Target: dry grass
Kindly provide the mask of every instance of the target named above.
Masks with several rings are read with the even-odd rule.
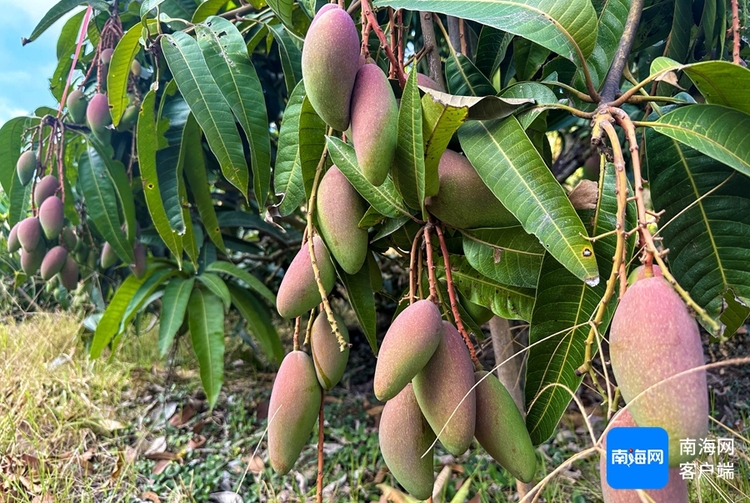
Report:
[[[128,493],[136,479],[124,471],[120,458],[107,448],[107,435],[123,425],[116,420],[122,392],[129,386],[131,365],[115,361],[91,361],[79,354],[83,352],[79,334],[79,323],[69,315],[55,314],[35,314],[21,324],[8,319],[0,328],[0,501],[44,501],[45,497],[54,496],[56,501],[102,501],[102,496]]]

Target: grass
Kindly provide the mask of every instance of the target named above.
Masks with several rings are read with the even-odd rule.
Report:
[[[114,359],[88,360],[79,337],[79,325],[72,317],[57,313],[33,315],[22,323],[8,322],[0,328],[0,502],[93,501],[208,501],[211,495],[223,491],[237,492],[245,502],[312,501],[315,481],[315,445],[309,443],[292,473],[281,478],[269,468],[263,440],[272,374],[259,372],[249,365],[245,346],[228,339],[226,385],[215,410],[207,411],[191,351],[183,347],[173,356],[177,365],[171,372],[159,358],[154,331],[125,339]],[[354,372],[326,398],[324,500],[332,502],[378,502],[396,483],[386,471],[377,447],[377,423],[379,406]],[[478,447],[456,460],[438,448],[435,465],[442,496],[435,501],[485,502],[514,501],[515,481]],[[543,490],[542,501],[549,503],[601,502],[597,455],[564,468]],[[741,495],[750,493],[750,466],[747,441],[736,437],[735,481],[728,482],[705,479],[691,483],[691,500],[709,503],[747,501]],[[561,465],[566,459],[590,445],[580,413],[570,409],[554,437],[537,449],[540,462],[537,480]],[[725,390],[732,398],[714,402],[717,410],[730,402],[737,412],[735,431],[747,438],[749,430],[747,392],[738,373],[727,373]],[[725,438],[731,434],[712,423],[712,434]],[[605,425],[600,419],[592,424],[598,433]],[[390,501],[410,501],[393,492]]]

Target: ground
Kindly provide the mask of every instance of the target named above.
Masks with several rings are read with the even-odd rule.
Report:
[[[113,359],[88,360],[77,320],[68,314],[32,314],[22,322],[9,320],[0,327],[0,502],[107,501],[145,502],[210,501],[228,502],[312,501],[315,487],[315,444],[308,445],[291,474],[280,478],[270,469],[263,437],[273,373],[257,372],[250,348],[228,337],[225,386],[216,409],[209,411],[199,385],[197,366],[184,344],[165,361],[158,358],[155,329],[127,337]],[[395,485],[377,450],[377,424],[382,407],[371,394],[371,355],[354,333],[352,357],[344,381],[326,399],[324,501],[360,502],[409,500],[390,489]],[[691,502],[750,501],[750,462],[747,436],[750,432],[750,367],[725,366],[709,373],[713,409],[712,434],[736,439],[735,481],[724,482],[707,476],[691,484]],[[438,501],[488,502],[517,500],[515,481],[476,445],[458,460],[438,449],[436,459]],[[562,469],[544,489],[539,502],[601,502],[597,454]],[[580,412],[572,405],[553,438],[538,448],[538,481],[574,454],[592,445]],[[728,345],[709,345],[709,360],[720,361],[750,353],[750,337],[739,334]],[[590,419],[596,435],[605,427],[599,409],[592,406]],[[594,394],[583,389],[579,394],[587,408],[595,401]],[[716,420],[733,430],[723,430]]]

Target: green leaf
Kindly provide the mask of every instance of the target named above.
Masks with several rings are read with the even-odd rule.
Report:
[[[428,92],[421,99],[423,115],[423,131],[425,138],[424,164],[425,168],[425,193],[427,197],[437,195],[439,187],[438,168],[440,159],[454,134],[467,118],[469,111],[468,107],[456,107],[441,103]]]
[[[352,185],[368,203],[380,213],[388,217],[409,216],[410,214],[401,202],[401,198],[392,181],[388,179],[382,184],[376,187],[367,180],[362,173],[356,161],[356,155],[352,146],[335,137],[327,137],[328,150],[334,163],[341,171]]]
[[[283,26],[267,24],[266,26],[271,32],[278,46],[287,92],[289,94],[302,79],[301,62],[301,52],[294,43],[291,37]]]
[[[183,169],[187,146],[184,137],[185,129],[190,111],[188,104],[178,92],[176,83],[172,81],[167,86],[163,94],[159,109],[159,116],[157,120],[158,148],[156,155],[157,174],[159,182],[159,188],[170,227],[182,236],[186,232],[187,218],[183,213],[183,206],[187,201],[181,197],[184,186]]]
[[[659,235],[663,236],[663,245],[670,250],[667,256],[670,270],[679,283],[712,318],[719,319],[722,309],[722,298],[730,288],[744,304],[750,303],[750,270],[747,266],[750,256],[750,243],[747,238],[750,228],[750,179],[726,166],[670,138],[650,132],[645,137],[645,176],[649,180],[654,208],[665,212],[660,219]]]
[[[275,306],[276,302],[276,297],[274,293],[257,278],[246,270],[241,269],[237,266],[229,262],[223,261],[217,261],[210,264],[205,268],[206,272],[211,272],[224,273],[234,277],[262,296],[270,303]]]
[[[206,0],[198,5],[198,7],[193,14],[191,21],[191,23],[196,24],[200,23],[207,19],[208,17],[216,15],[223,6],[227,4],[228,0]]]
[[[22,44],[25,45],[35,40],[59,19],[77,6],[85,5],[89,5],[98,10],[104,12],[108,12],[110,8],[109,4],[102,0],[62,0],[50,8],[34,29],[29,37],[22,39]]]
[[[86,205],[87,212],[97,230],[111,246],[121,260],[126,263],[132,263],[134,260],[132,244],[122,231],[115,185],[103,158],[95,149],[90,146],[81,156],[78,162],[79,182]]]
[[[294,3],[294,0],[267,0],[267,3],[270,8],[287,27],[293,28],[292,12]]]
[[[286,216],[292,213],[305,199],[305,189],[302,174],[302,169],[300,157],[300,137],[299,120],[303,102],[305,98],[304,82],[300,81],[294,89],[289,98],[284,114],[279,133],[277,154],[274,172],[274,190],[277,196],[281,196],[283,200],[276,206],[281,216]]]
[[[133,275],[129,275],[122,283],[116,291],[112,299],[104,312],[102,317],[97,325],[90,348],[90,354],[92,358],[98,358],[102,351],[119,332],[121,321],[125,312],[129,305],[131,300],[139,289],[156,270],[155,264],[149,264],[143,277],[139,279]]]
[[[586,230],[561,186],[556,180],[514,116],[500,121],[474,122],[464,124],[459,130],[459,138],[464,151],[484,182],[509,211],[513,213],[527,232],[536,235],[550,253],[580,279],[595,285],[599,280],[597,264],[591,244],[586,238]]]
[[[592,288],[583,283],[548,254],[543,261],[530,327],[525,392],[528,411],[526,423],[534,445],[545,441],[555,430],[561,417],[571,400],[571,393],[560,387],[547,387],[555,382],[575,392],[583,379],[575,373],[584,362],[585,344],[590,328],[589,324],[606,290],[605,281]],[[617,205],[615,193],[615,172],[613,164],[608,164],[603,182],[600,186],[598,207],[592,218],[593,224],[592,235],[600,235],[615,229]],[[609,277],[616,245],[616,235],[610,235],[598,239],[594,244],[600,270]],[[600,334],[604,335],[614,312],[616,295],[608,305],[599,328]],[[634,204],[629,204],[628,212],[634,217]],[[630,218],[630,223],[635,225],[634,218]]]
[[[482,26],[478,39],[475,60],[475,65],[486,77],[491,78],[500,65],[506,54],[507,49],[513,39],[513,35],[496,29],[489,26]]]
[[[686,62],[690,49],[691,32],[693,25],[692,4],[692,0],[674,0],[674,11],[671,31],[669,35],[665,56],[680,62]]]
[[[131,73],[131,65],[140,48],[139,40],[141,35],[142,25],[136,24],[127,31],[117,44],[111,58],[107,75],[107,93],[113,125],[118,125],[124,113],[129,101],[127,91]]]
[[[188,321],[193,348],[199,364],[201,380],[211,410],[216,404],[223,381],[224,355],[224,312],[221,299],[212,293],[196,287],[192,292],[188,304]]]
[[[177,269],[173,268],[164,269],[165,262],[155,263],[151,266],[153,273],[148,275],[147,279],[143,282],[135,293],[131,298],[122,316],[116,336],[123,334],[137,313],[145,306],[149,299],[153,299],[154,292],[162,285],[162,283],[178,273]]]
[[[741,173],[750,176],[750,115],[727,107],[716,105],[691,105],[678,108],[662,116],[654,123],[649,123],[654,130],[699,151],[704,154],[732,167]]]
[[[314,109],[306,95],[301,106],[299,121],[299,161],[301,165],[301,173],[305,191],[308,200],[312,192],[317,166],[325,148],[325,133],[327,130],[327,126]]]
[[[339,276],[346,290],[348,299],[357,317],[357,319],[374,354],[378,353],[377,336],[377,316],[374,295],[371,284],[369,267],[363,267],[354,275],[350,275],[339,269]]]
[[[260,343],[261,347],[268,359],[279,366],[284,356],[284,351],[278,334],[272,322],[271,316],[265,306],[258,301],[250,292],[233,284],[229,284],[228,286],[233,304],[240,314],[246,321],[252,336]]]
[[[56,56],[58,60],[63,59],[69,59],[77,44],[77,40],[83,19],[85,15],[85,9],[71,16],[64,24],[59,37],[58,37],[56,49]]]
[[[425,176],[422,110],[417,81],[417,72],[411,72],[404,88],[400,103],[398,121],[398,137],[394,165],[391,171],[394,183],[404,200],[410,207],[423,211],[427,182]]]
[[[269,126],[263,90],[255,69],[249,58],[243,37],[231,21],[214,16],[207,19],[204,26],[199,24],[196,28],[199,44],[209,68],[224,97],[245,132],[250,144],[250,151],[255,195],[259,208],[263,208],[270,187],[270,151]]]
[[[196,277],[197,279],[212,292],[223,301],[225,310],[228,310],[231,304],[230,294],[226,284],[218,275],[209,272],[205,272]]]
[[[205,162],[201,141],[202,133],[192,114],[188,117],[183,136],[183,146],[185,153],[183,169],[195,201],[196,206],[205,230],[211,240],[222,252],[226,251],[211,194],[211,186],[207,178]]]
[[[463,250],[466,258],[473,268],[484,275],[501,283],[521,287],[536,288],[545,250],[536,237],[525,232],[521,226],[503,228],[463,230]]]
[[[496,94],[496,90],[492,84],[474,65],[469,58],[464,55],[459,53],[453,55],[447,59],[445,70],[448,90],[451,94],[469,96],[484,96]]]
[[[145,95],[141,108],[137,128],[136,138],[142,185],[147,207],[156,230],[177,263],[181,267],[182,253],[183,249],[182,238],[170,225],[161,196],[156,164],[156,153],[158,145],[154,108],[155,102],[155,91],[151,90]]]
[[[195,281],[194,277],[186,279],[177,277],[173,279],[167,284],[162,301],[162,307],[159,319],[159,351],[162,358],[166,355],[173,342],[175,335],[182,324],[186,313],[188,302]]]
[[[532,100],[537,104],[554,104],[559,102],[553,91],[543,84],[535,82],[524,82],[514,84],[503,91],[500,96],[506,99],[511,99],[516,100],[523,99]],[[531,125],[544,111],[538,110],[523,111],[516,116],[523,129],[527,130]]]
[[[161,46],[170,69],[181,92],[206,136],[209,146],[218,159],[225,178],[247,198],[248,194],[249,174],[240,137],[235,125],[234,118],[228,104],[221,96],[220,89],[212,77],[196,41],[180,31],[162,38]]]
[[[516,78],[519,81],[524,81],[531,80],[545,62],[550,53],[549,50],[524,38],[516,38],[513,43],[514,47],[513,56],[515,60]]]
[[[705,99],[706,103],[726,106],[750,114],[750,96],[746,91],[750,86],[750,69],[725,61],[708,61],[687,65],[682,65],[678,68],[688,75]]]
[[[459,0],[375,0],[374,7],[390,6],[395,9],[402,8],[413,10],[428,11],[459,17],[493,27],[528,39],[579,64],[594,51],[597,35],[597,19],[595,10],[589,0],[572,0],[568,2],[561,2],[554,0],[485,0],[470,2]]]
[[[630,6],[630,0],[593,0],[598,16],[598,29],[596,45],[594,51],[587,59],[592,79],[596,87],[602,84],[613,61],[614,55],[623,33]]]
[[[143,18],[151,11],[162,4],[166,0],[144,0],[140,7],[140,17]]]
[[[735,334],[744,323],[750,315],[750,307],[735,295],[732,289],[728,289],[723,296],[723,300],[726,306],[720,318],[721,323],[725,326],[722,335],[724,338],[728,338]]]
[[[7,217],[9,226],[13,226],[25,218],[29,202],[31,183],[25,188],[21,183],[16,170],[17,161],[20,156],[23,136],[25,129],[34,123],[38,123],[38,119],[31,119],[27,117],[16,117],[6,122],[0,129],[0,183],[8,199],[9,206]]]
[[[495,315],[508,319],[515,319],[530,320],[534,303],[535,293],[533,289],[504,285],[483,275],[471,267],[466,258],[452,254],[451,259],[452,277],[456,286],[471,302],[488,307]],[[438,268],[441,277],[444,277],[444,267],[439,263]]]

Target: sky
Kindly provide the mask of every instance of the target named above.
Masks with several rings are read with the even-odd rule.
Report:
[[[0,19],[0,63],[2,67],[0,74],[0,125],[14,117],[28,113],[43,105],[52,106],[56,103],[49,90],[49,79],[52,75],[57,64],[56,53],[57,38],[64,23],[68,16],[58,21],[35,41],[25,46],[21,46],[21,38],[29,36],[38,22],[51,7],[60,0],[0,0],[0,12],[4,12]],[[77,7],[72,13],[80,11],[84,7]]]

